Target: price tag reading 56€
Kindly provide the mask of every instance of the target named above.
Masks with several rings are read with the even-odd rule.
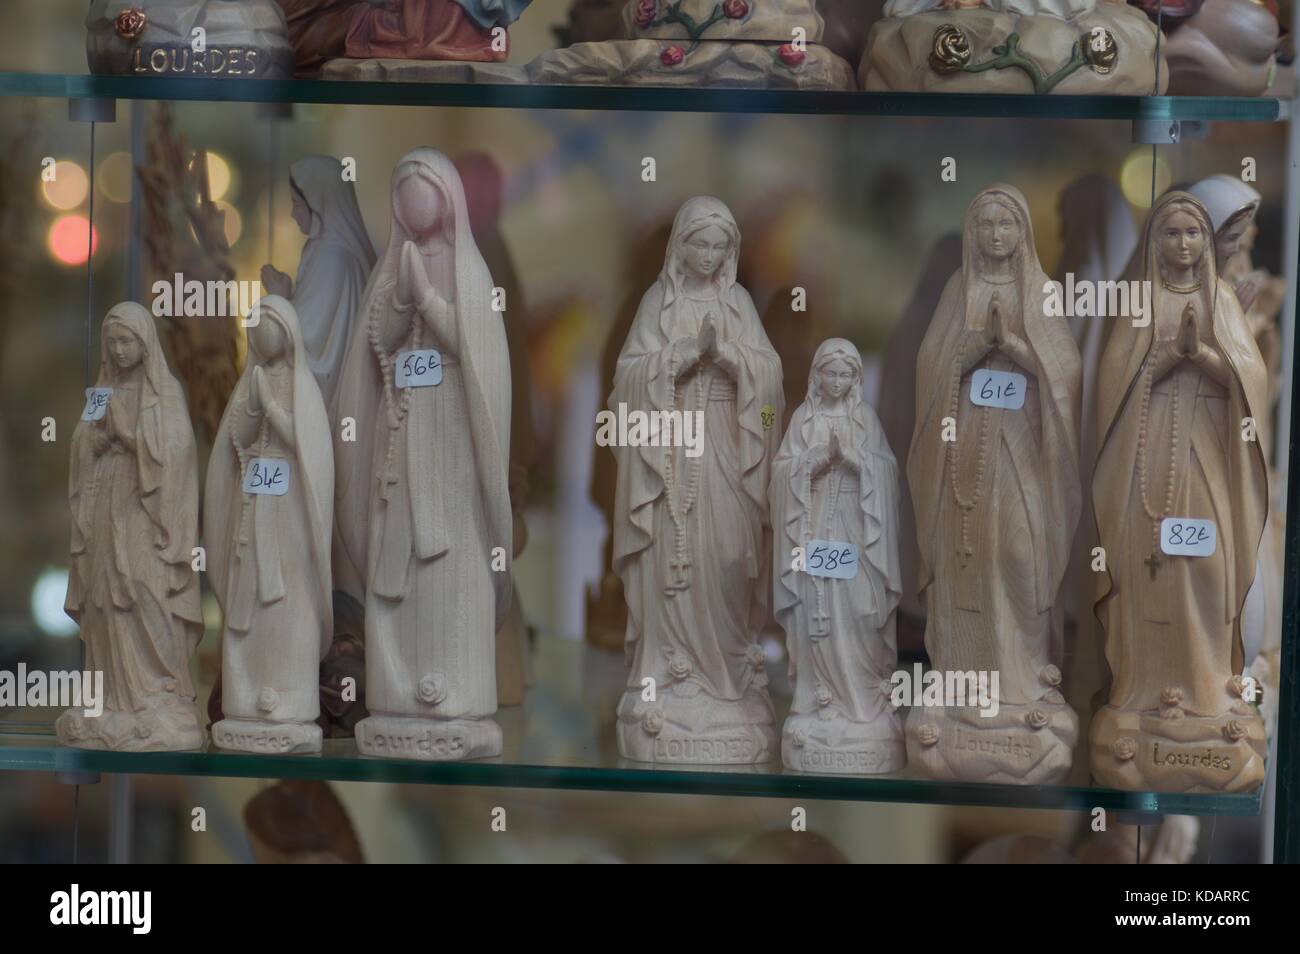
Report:
[[[80,419],[86,422],[95,422],[104,418],[109,400],[113,392],[113,388],[100,388],[92,387],[85,390],[87,402]]]
[[[809,575],[849,580],[856,577],[858,570],[858,547],[850,543],[824,540],[811,540],[807,546],[805,557],[805,570]]]
[[[970,395],[971,403],[976,405],[1017,410],[1023,408],[1027,388],[1025,377],[1019,373],[999,371],[988,369],[979,369],[973,374]]]
[[[246,470],[242,486],[243,493],[253,495],[285,495],[288,491],[291,471],[290,462],[283,459],[259,457],[251,459]]]
[[[1210,520],[1170,517],[1162,520],[1161,527],[1161,549],[1165,554],[1194,557],[1207,557],[1215,554],[1217,539],[1216,524]]]
[[[443,370],[440,352],[435,349],[421,349],[399,351],[396,367],[395,383],[398,388],[411,388],[435,386],[443,381]]]

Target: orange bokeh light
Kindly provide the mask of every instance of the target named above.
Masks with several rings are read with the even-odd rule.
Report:
[[[58,217],[51,226],[48,235],[48,247],[54,258],[61,263],[70,266],[85,264],[87,257],[87,234],[90,229],[92,255],[98,246],[97,230],[92,230],[89,221],[85,216],[72,214]]]

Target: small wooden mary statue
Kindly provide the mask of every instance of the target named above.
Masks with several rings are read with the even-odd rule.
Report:
[[[1099,784],[1130,789],[1203,792],[1252,790],[1264,780],[1265,734],[1256,707],[1244,700],[1242,609],[1254,575],[1268,504],[1268,476],[1265,461],[1268,373],[1232,287],[1218,276],[1212,223],[1203,205],[1189,193],[1167,194],[1150,213],[1142,246],[1151,307],[1131,320],[1122,320],[1114,327],[1102,360],[1098,392],[1099,454],[1092,489],[1106,571],[1096,611],[1105,631],[1105,651],[1111,675],[1108,703],[1094,717],[1089,737],[1092,772]]]
[[[322,735],[319,725],[319,663],[334,638],[330,565],[334,473],[329,420],[293,306],[283,298],[269,295],[254,304],[245,369],[224,414],[208,465],[204,521],[210,579],[224,614],[222,637],[222,719],[212,727],[214,743],[223,748],[271,754],[320,751]]]
[[[897,662],[895,610],[902,592],[898,550],[899,471],[876,414],[864,401],[861,358],[854,344],[839,338],[822,342],[813,359],[806,400],[796,409],[773,467],[770,495],[775,542],[775,614],[786,632],[794,697],[783,731],[782,751],[784,766],[808,771],[844,774],[884,773],[901,768],[906,762],[901,722],[890,703],[891,681]]]
[[[1016,188],[997,184],[978,193],[965,216],[962,269],[949,280],[924,339],[917,363],[917,416],[908,465],[921,564],[918,581],[927,603],[926,647],[933,669],[944,679],[940,700],[925,692],[907,719],[908,758],[931,777],[1010,783],[1042,783],[1060,779],[1069,769],[1079,724],[1059,689],[1063,620],[1060,592],[1081,507],[1078,428],[1082,377],[1080,356],[1066,319],[1046,315],[1047,280],[1037,257],[1028,205]]]
[[[103,711],[95,715],[83,708],[68,709],[54,726],[64,746],[125,751],[198,749],[204,742],[190,669],[190,658],[203,633],[198,572],[194,563],[198,541],[198,490],[196,445],[183,390],[167,366],[152,315],[140,305],[128,301],[111,308],[102,326],[100,374],[72,439],[69,491],[72,523],[70,575],[65,609],[80,625],[85,652],[84,671],[103,673]]]

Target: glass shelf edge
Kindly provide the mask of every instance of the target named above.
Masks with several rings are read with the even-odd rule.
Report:
[[[313,80],[219,80],[188,78],[150,79],[128,76],[0,72],[0,96],[11,97],[374,105],[693,112],[728,112],[916,117],[970,116],[979,118],[1248,121],[1275,122],[1288,118],[1290,102],[1272,98],[1133,96],[1042,96],[1007,94],[876,93],[856,91],[817,91],[599,86],[390,83]]]
[[[1260,793],[1232,795],[1131,792],[1096,788],[960,783],[912,779],[776,774],[722,773],[706,769],[616,768],[476,762],[423,762],[356,757],[258,756],[218,752],[123,753],[33,745],[11,746],[14,737],[0,736],[0,771],[217,776],[221,777],[286,778],[488,787],[781,798],[1082,811],[1096,809],[1143,814],[1251,816],[1260,813]]]

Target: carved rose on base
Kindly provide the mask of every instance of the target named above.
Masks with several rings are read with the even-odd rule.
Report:
[[[792,69],[797,68],[806,60],[807,56],[805,52],[800,50],[792,43],[782,44],[778,49],[778,56],[783,64]]]
[[[651,735],[657,735],[662,731],[664,724],[664,718],[662,710],[656,709],[652,709],[646,711],[642,719],[642,726],[645,732]]]
[[[445,677],[439,673],[433,673],[422,678],[417,685],[417,697],[421,703],[436,705],[445,699],[447,691]]]
[[[258,697],[257,707],[259,711],[265,714],[269,714],[273,712],[279,703],[279,695],[274,688],[266,687],[261,690]]]
[[[1111,72],[1118,60],[1118,49],[1114,36],[1109,30],[1102,29],[1097,33],[1087,33],[1081,39],[1084,59],[1095,72],[1105,75]]]
[[[725,0],[722,6],[722,12],[727,18],[734,19],[742,19],[748,14],[750,9],[746,0]]]
[[[685,53],[680,46],[672,45],[665,48],[660,55],[660,60],[663,65],[667,67],[674,67],[679,65],[685,60]]]
[[[1236,743],[1247,735],[1247,731],[1238,720],[1233,719],[1228,721],[1223,727],[1222,731],[1225,738],[1230,742]]]
[[[918,730],[917,737],[923,746],[930,747],[936,744],[939,739],[939,734],[936,728],[931,724],[922,724]]]
[[[1043,668],[1040,674],[1041,681],[1046,685],[1052,687],[1056,687],[1060,685],[1062,680],[1062,675],[1060,670],[1055,664],[1049,664]]]
[[[1049,723],[1049,717],[1041,710],[1036,708],[1029,711],[1026,717],[1026,721],[1029,726],[1036,730],[1044,728]]]
[[[1136,741],[1132,738],[1127,736],[1122,736],[1117,738],[1112,742],[1111,747],[1112,752],[1116,759],[1123,761],[1131,760],[1135,756],[1137,749]]]
[[[681,654],[676,654],[669,660],[668,670],[671,677],[675,679],[683,679],[690,675],[693,670],[693,664],[689,657]]]
[[[642,27],[646,27],[650,25],[656,17],[657,13],[657,0],[640,0],[636,10],[635,16],[637,24]]]

